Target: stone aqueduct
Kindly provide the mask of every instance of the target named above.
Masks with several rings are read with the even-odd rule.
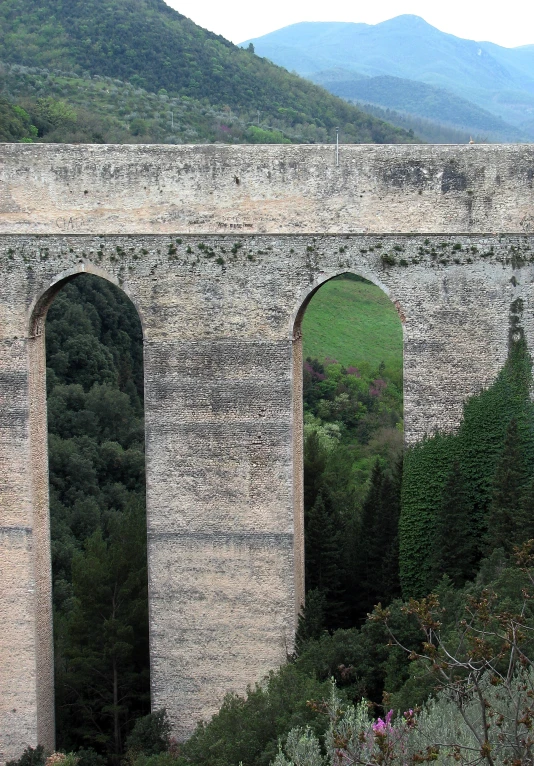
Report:
[[[341,146],[338,165],[333,146],[120,146],[1,145],[0,158],[0,762],[18,755],[28,745],[54,746],[53,671],[46,431],[44,325],[47,308],[62,285],[82,273],[95,273],[120,286],[137,306],[144,334],[152,706],[167,708],[177,735],[185,738],[198,719],[208,717],[228,690],[241,691],[283,661],[292,646],[297,612],[303,597],[303,548],[300,319],[307,300],[324,280],[349,270],[376,282],[393,300],[404,326],[405,435],[409,443],[438,428],[453,429],[460,417],[464,398],[492,380],[506,357],[509,304],[519,296],[525,301],[524,326],[532,348],[534,337],[534,148],[522,146]]]

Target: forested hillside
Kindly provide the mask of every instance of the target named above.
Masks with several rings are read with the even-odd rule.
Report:
[[[100,77],[87,78],[14,65],[0,64],[0,72],[4,97],[0,96],[0,141],[34,141],[84,143],[198,143],[218,141],[228,143],[286,143],[326,139],[326,130],[310,126],[300,134],[286,128],[282,119],[268,129],[251,124],[256,114],[241,111],[239,116],[228,107],[215,107],[190,98],[151,93],[116,79]]]
[[[500,118],[445,89],[424,83],[386,75],[373,77],[351,77],[349,72],[337,73],[335,78],[328,72],[321,72],[310,78],[334,94],[353,102],[367,102],[390,109],[397,110],[474,134],[483,135],[492,140],[516,141],[525,140],[525,136],[520,129],[506,123]]]
[[[240,140],[262,142],[261,134],[246,132],[252,126],[262,129],[278,128],[307,140],[331,141],[339,125],[346,142],[398,143],[414,140],[405,131],[392,127],[333,96],[326,91],[255,55],[252,50],[243,50],[221,37],[199,27],[160,0],[89,0],[5,0],[0,6],[0,60],[6,64],[45,69],[34,76],[46,86],[48,78],[62,78],[67,91],[76,77],[120,79],[119,88],[127,81],[135,92],[129,102],[147,102],[143,90],[160,96],[159,112],[164,111],[166,122],[170,116],[168,98],[180,98],[180,106],[186,107],[189,99],[194,99],[193,110],[197,112],[203,107],[236,114],[242,125],[237,134]],[[134,136],[143,134],[142,120],[147,120],[129,103],[129,127]],[[105,100],[106,82],[92,92],[101,106]],[[21,105],[31,115],[34,108],[31,93],[23,93],[31,101]],[[220,134],[199,136],[205,140],[226,140],[223,129]],[[173,142],[196,138],[177,134]],[[150,121],[154,120],[155,104],[149,104]],[[85,111],[92,111],[89,98],[84,105]],[[161,141],[161,129],[154,134]],[[132,129],[131,121],[140,120]],[[64,82],[65,74],[72,83]],[[45,87],[44,97],[50,96]]]

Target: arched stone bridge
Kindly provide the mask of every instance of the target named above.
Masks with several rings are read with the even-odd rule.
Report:
[[[19,755],[26,745],[54,746],[53,677],[46,423],[44,328],[46,310],[60,286],[84,272],[96,273],[121,287],[137,306],[144,333],[152,705],[167,708],[177,736],[186,737],[198,719],[210,717],[227,691],[241,691],[283,661],[292,648],[297,612],[303,596],[303,547],[300,317],[308,299],[323,281],[343,272],[355,272],[377,283],[393,300],[404,326],[405,435],[409,443],[438,428],[451,429],[458,423],[464,399],[492,380],[506,357],[509,305],[518,296],[525,301],[524,327],[533,345],[534,147],[518,146],[341,146],[338,165],[333,146],[120,146],[1,145],[0,158],[0,761]]]

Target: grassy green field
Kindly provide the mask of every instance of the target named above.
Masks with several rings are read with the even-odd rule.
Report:
[[[310,301],[303,319],[304,356],[322,360],[327,356],[332,357],[345,366],[354,365],[367,360],[373,367],[383,361],[390,368],[402,367],[402,326],[395,308],[388,297],[373,283],[348,279],[334,279],[324,284]]]

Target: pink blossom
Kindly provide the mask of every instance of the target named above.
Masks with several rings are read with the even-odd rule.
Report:
[[[391,729],[391,723],[393,715],[393,710],[390,710],[385,717],[385,721],[379,718],[372,726],[374,732],[380,734],[384,734],[387,730]]]
[[[382,734],[385,732],[386,726],[386,724],[380,717],[372,726],[373,731],[377,733]]]
[[[362,377],[361,376],[359,370],[355,367],[350,365],[347,369],[347,374],[353,375],[358,378]]]
[[[382,379],[376,379],[371,385],[369,391],[369,395],[376,397],[380,397],[383,392],[387,386],[387,382]]]
[[[319,372],[314,369],[310,363],[306,361],[303,367],[305,372],[309,374],[312,378],[320,381],[325,380],[326,376],[324,373]]]

